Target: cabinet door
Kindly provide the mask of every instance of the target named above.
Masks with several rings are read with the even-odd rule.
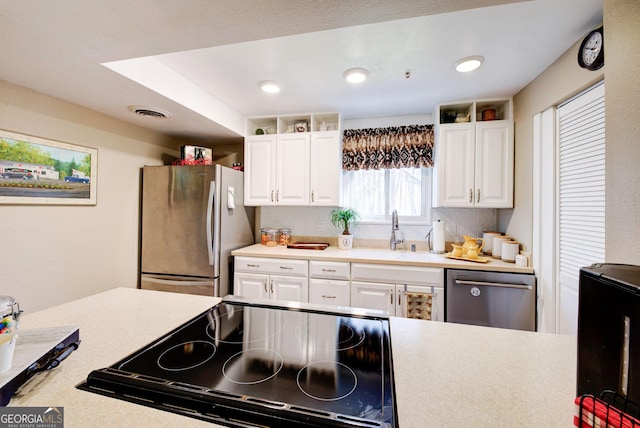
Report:
[[[310,158],[310,205],[321,206],[336,206],[340,205],[340,197],[342,166],[342,155],[340,134],[338,130],[327,132],[315,133],[311,135]]]
[[[395,316],[396,312],[395,297],[395,284],[390,284],[359,282],[355,282],[351,281],[351,306],[360,308],[381,310],[385,311],[390,315]]]
[[[493,121],[491,122],[479,122],[476,126],[476,143],[475,156],[476,160],[475,179],[475,207],[508,208],[513,207],[514,144],[513,131],[513,121]]]
[[[236,295],[259,299],[269,299],[269,291],[268,287],[269,277],[268,275],[243,273],[235,273],[234,278],[234,294]]]
[[[350,282],[345,280],[336,280],[311,278],[309,281],[309,303],[332,305],[337,306],[350,306]]]
[[[281,276],[272,275],[270,278],[270,291],[272,299],[303,302],[308,302],[308,278]]]
[[[309,167],[310,145],[310,135],[306,133],[282,134],[278,135],[277,141],[276,166],[277,164],[276,179],[276,205],[309,205]]]
[[[474,206],[473,196],[475,168],[474,160],[475,130],[475,123],[458,123],[456,124],[444,124],[439,126],[436,154],[436,174],[434,186],[434,206],[451,207],[470,207]]]
[[[245,137],[244,152],[245,165],[244,184],[244,204],[255,206],[275,205],[276,177],[276,135],[258,135]]]

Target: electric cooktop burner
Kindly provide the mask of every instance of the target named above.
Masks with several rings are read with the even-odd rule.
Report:
[[[397,427],[395,406],[388,318],[349,312],[323,312],[310,305],[283,306],[247,301],[230,295],[222,302],[110,367],[93,371],[77,388],[233,427],[251,426],[286,427]]]

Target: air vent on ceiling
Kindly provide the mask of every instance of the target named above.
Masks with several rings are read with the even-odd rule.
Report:
[[[154,118],[163,119],[171,117],[171,114],[165,111],[158,109],[137,105],[133,105],[128,107],[129,110],[134,113],[141,116]]]

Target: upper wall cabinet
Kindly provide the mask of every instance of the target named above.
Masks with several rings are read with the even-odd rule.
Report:
[[[245,204],[260,206],[279,205],[302,206],[308,205],[325,206],[338,206],[340,199],[341,165],[342,157],[341,150],[340,117],[338,113],[315,114],[252,118],[247,120],[245,143]]]
[[[435,155],[433,189],[433,207],[444,207],[513,208],[514,158],[514,131],[512,105],[511,99],[502,99],[441,105],[437,107],[434,117],[439,119],[436,128]]]

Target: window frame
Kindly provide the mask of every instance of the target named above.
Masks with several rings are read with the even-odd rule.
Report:
[[[430,225],[432,221],[432,193],[433,167],[420,167],[421,171],[421,197],[421,206],[422,216],[414,216],[398,215],[399,221],[406,225]],[[367,216],[360,211],[357,207],[352,207],[359,211],[361,218],[358,224],[369,225],[387,224],[391,221],[390,198],[390,191],[389,193],[390,183],[391,169],[384,169],[384,204],[385,216]],[[349,181],[343,178],[343,191]],[[342,170],[343,175],[353,171]]]

